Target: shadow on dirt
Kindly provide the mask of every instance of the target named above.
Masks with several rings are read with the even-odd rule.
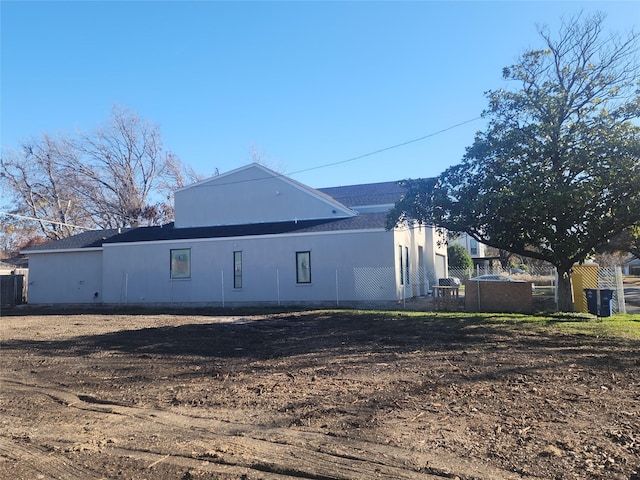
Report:
[[[33,305],[3,306],[0,311],[3,316],[53,316],[108,315],[126,315],[137,316],[160,315],[191,316],[215,316],[260,315],[295,312],[308,310],[308,308],[292,306],[274,306],[238,307],[180,307],[120,306],[107,306],[99,304],[93,305],[70,305],[66,306],[50,305]]]
[[[206,360],[224,359],[243,364],[254,361],[300,356],[312,363],[327,358],[349,358],[349,362],[367,362],[374,356],[379,360],[414,353],[447,355],[490,352],[518,350],[530,357],[553,355],[582,362],[599,364],[605,356],[610,367],[630,362],[637,366],[638,361],[632,354],[640,348],[640,342],[562,334],[552,335],[539,333],[534,330],[515,329],[487,322],[484,318],[472,316],[459,317],[454,314],[428,314],[416,316],[353,313],[345,312],[312,312],[275,315],[264,319],[236,318],[232,321],[125,330],[105,334],[82,336],[56,341],[20,340],[7,340],[2,344],[6,356],[13,350],[32,349],[45,356],[88,356],[106,352],[148,358],[161,358],[179,362],[192,362],[195,357]]]

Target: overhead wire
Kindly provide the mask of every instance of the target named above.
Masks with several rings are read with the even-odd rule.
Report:
[[[298,174],[348,163],[401,147],[427,139],[469,123],[476,121],[484,117],[478,116],[471,119],[458,123],[437,131],[424,135],[420,137],[386,147],[370,152],[343,160],[324,164],[278,175],[282,177],[287,177]],[[232,181],[219,183],[215,185],[204,185],[206,184],[194,185],[197,187],[213,187],[238,184],[256,181],[267,180],[274,177],[265,177]],[[208,179],[203,182],[207,182],[212,179]]]
[[[316,170],[344,164],[352,162],[384,152],[388,151],[421,141],[435,136],[445,132],[475,121],[481,119],[482,115],[473,118],[417,138],[396,144],[340,161],[328,163],[278,175],[285,177]],[[88,228],[62,222],[32,217],[6,212],[0,212],[0,215],[6,215],[29,220],[37,221],[71,227],[80,229],[87,230]],[[274,177],[259,178],[240,180],[224,183],[218,183],[214,186],[231,185],[255,181],[266,180]],[[197,187],[210,187],[214,185],[194,185]]]
[[[459,123],[432,133],[420,137],[387,147],[383,148],[364,154],[344,160],[308,168],[288,173],[285,175],[293,175],[297,174],[347,163],[378,154],[387,151],[405,146],[414,143],[418,142],[437,135],[453,129],[480,119],[483,117],[481,115],[476,117]]]
[[[10,216],[23,219],[30,220],[52,224],[55,224],[63,226],[85,230],[89,230],[91,228],[76,225],[68,223],[51,220],[34,217],[17,214],[8,212],[4,212],[0,211],[0,215]]]

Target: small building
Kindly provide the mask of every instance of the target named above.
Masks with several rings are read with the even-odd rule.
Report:
[[[632,255],[630,255],[625,261],[623,268],[623,273],[628,274],[626,275],[640,276],[640,259],[639,259]]]
[[[0,306],[13,306],[26,303],[27,290],[26,287],[28,276],[28,259],[24,255],[12,258],[0,260]]]
[[[446,245],[435,228],[412,223],[386,230],[386,219],[389,211],[406,191],[399,181],[315,189],[254,163],[175,191],[175,222],[161,226],[88,232],[28,249],[30,270],[29,304],[190,305],[315,304],[345,305],[386,303],[426,295],[434,282],[447,275]]]

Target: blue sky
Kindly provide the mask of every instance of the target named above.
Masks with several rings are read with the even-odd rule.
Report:
[[[313,187],[320,187],[434,176],[459,161],[484,121],[477,119],[486,105],[485,91],[505,87],[501,75],[502,67],[512,64],[523,50],[542,46],[535,25],[546,24],[556,31],[562,16],[601,11],[607,13],[606,28],[623,32],[640,26],[640,1],[502,2],[401,2],[337,1],[327,2],[113,1],[112,2],[1,1],[1,140],[3,149],[17,148],[21,141],[46,133],[55,134],[93,129],[108,119],[113,105],[123,105],[160,126],[165,146],[201,173],[226,172],[251,162],[251,148],[260,151],[268,165]],[[351,159],[425,136],[423,140],[355,160]]]

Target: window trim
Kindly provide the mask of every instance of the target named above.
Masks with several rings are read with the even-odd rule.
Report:
[[[406,285],[410,285],[411,284],[410,279],[410,263],[409,252],[409,248],[407,245],[405,248],[405,273]]]
[[[233,251],[233,289],[242,289],[242,284],[242,251]]]
[[[311,251],[296,251],[296,284],[311,284]],[[303,262],[306,256],[307,263]]]
[[[469,243],[470,247],[469,246],[470,255],[474,256],[478,256],[478,241],[472,238]]]
[[[178,249],[170,249],[170,279],[174,280],[189,279],[191,278],[191,248],[180,248]],[[185,255],[185,259],[177,258],[182,255]],[[185,268],[183,273],[182,270],[181,266]],[[184,265],[180,265],[178,262],[186,264]]]

